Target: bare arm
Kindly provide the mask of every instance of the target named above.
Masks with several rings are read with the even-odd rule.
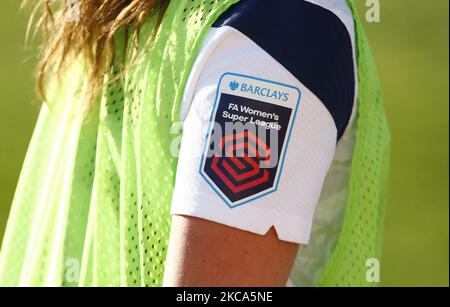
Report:
[[[299,245],[279,240],[273,227],[265,236],[258,235],[197,218],[180,216],[173,216],[172,227],[166,264],[166,270],[164,278],[164,286],[285,286],[296,255]]]

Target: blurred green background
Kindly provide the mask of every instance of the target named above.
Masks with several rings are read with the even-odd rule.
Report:
[[[365,24],[378,65],[382,81],[385,104],[392,132],[392,157],[390,195],[386,218],[384,253],[382,261],[382,284],[388,286],[399,286],[430,285],[448,286],[449,282],[449,115],[449,37],[448,0],[381,0],[381,23]],[[20,0],[3,0],[0,12],[0,91],[1,100],[0,127],[0,239],[3,233],[20,170],[39,110],[39,102],[35,95],[34,79],[37,51],[33,46],[25,47],[25,34],[27,23],[27,13],[19,10]],[[358,0],[364,14],[364,0]]]

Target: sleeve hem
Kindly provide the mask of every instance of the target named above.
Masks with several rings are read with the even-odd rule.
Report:
[[[263,236],[273,227],[275,228],[279,240],[299,244],[305,245],[309,243],[312,226],[310,220],[297,216],[281,214],[274,212],[272,221],[260,219],[256,216],[248,223],[242,223],[242,221],[233,220],[232,216],[226,217],[220,217],[209,211],[205,210],[199,210],[195,208],[184,208],[182,209],[174,203],[172,206],[171,215],[179,215],[190,216],[218,223],[227,226]]]

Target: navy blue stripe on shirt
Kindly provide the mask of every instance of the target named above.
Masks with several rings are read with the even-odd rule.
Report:
[[[340,19],[330,11],[321,7],[302,0],[244,0],[234,5],[215,22],[214,27],[229,26],[234,28],[248,37],[267,52],[289,71],[321,100],[332,115],[338,131],[338,140],[342,136],[349,122],[352,113],[355,93],[355,80],[352,43],[347,29]]]

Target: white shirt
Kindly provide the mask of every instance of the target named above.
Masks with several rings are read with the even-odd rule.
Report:
[[[317,279],[333,248],[339,235],[347,198],[347,190],[354,139],[354,123],[357,88],[353,19],[345,0],[277,1],[260,3],[256,0],[246,0],[232,7],[212,28],[194,65],[188,81],[180,111],[184,126],[171,213],[201,218],[262,235],[274,226],[280,239],[305,245],[294,269],[292,279],[296,285],[310,285]],[[227,123],[240,123],[256,129],[250,133],[226,129]],[[263,158],[269,151],[270,159]],[[275,135],[276,143],[269,137]]]

